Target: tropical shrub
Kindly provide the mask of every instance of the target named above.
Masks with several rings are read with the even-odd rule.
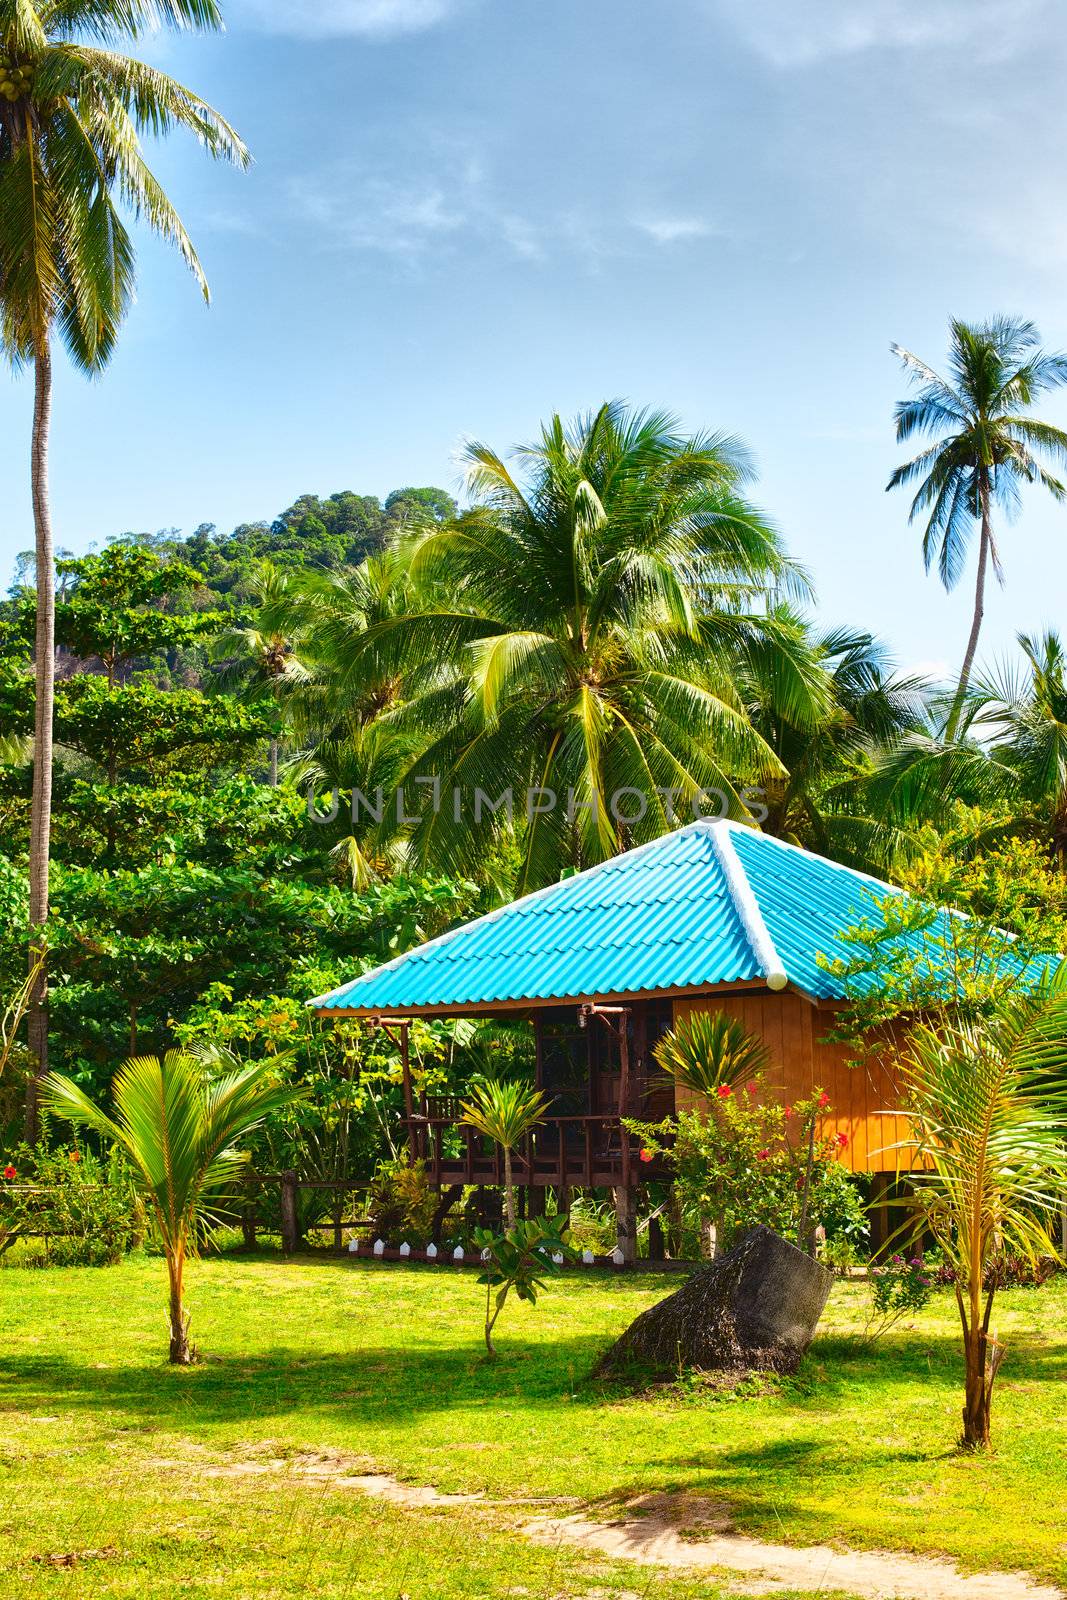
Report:
[[[898,1253],[885,1263],[870,1269],[868,1280],[870,1303],[866,1324],[866,1336],[871,1341],[875,1340],[906,1315],[918,1313],[929,1303],[937,1281],[934,1273],[919,1256],[908,1259]]]
[[[411,1165],[401,1161],[382,1163],[369,1187],[367,1195],[367,1214],[370,1224],[370,1239],[381,1239],[387,1246],[396,1247],[405,1242],[414,1247],[423,1247],[431,1241],[433,1222],[440,1199],[430,1184],[424,1163],[420,1162]]]
[[[721,1010],[698,1011],[680,1020],[656,1046],[654,1053],[658,1065],[672,1078],[677,1086],[697,1096],[713,1097],[723,1084],[735,1088],[759,1077],[768,1066],[769,1052],[763,1040],[746,1029],[742,1023]]]
[[[820,1132],[820,1125],[831,1108],[828,1096],[821,1092],[787,1107],[760,1098],[760,1081],[752,1080],[739,1092],[722,1082],[706,1109],[684,1110],[657,1126],[628,1121],[627,1126],[643,1141],[641,1155],[663,1154],[674,1169],[681,1206],[688,1217],[714,1221],[718,1246],[727,1246],[750,1226],[764,1224],[786,1237],[798,1239],[821,1224],[828,1239],[847,1238],[859,1243],[866,1235],[867,1226],[860,1192],[835,1157],[847,1142],[847,1135]]]
[[[519,1081],[491,1080],[483,1084],[476,1084],[462,1107],[462,1121],[502,1147],[504,1162],[504,1190],[509,1229],[516,1228],[517,1216],[512,1169],[512,1150],[542,1120],[546,1106],[544,1096],[530,1084]]]
[[[0,1189],[0,1251],[6,1250],[18,1240],[25,1240],[18,1253],[18,1265],[63,1266],[105,1266],[117,1264],[127,1253],[143,1244],[146,1226],[143,1206],[138,1197],[129,1165],[117,1149],[102,1158],[89,1149],[77,1145],[53,1150],[22,1145],[5,1161]]]

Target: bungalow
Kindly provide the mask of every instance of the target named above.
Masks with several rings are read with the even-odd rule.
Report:
[[[847,995],[844,982],[818,958],[848,958],[858,953],[848,934],[861,922],[878,922],[879,906],[898,889],[733,821],[701,820],[509,904],[422,945],[310,1003],[322,1018],[368,1018],[391,1030],[401,1047],[410,1149],[425,1160],[436,1187],[500,1183],[499,1155],[460,1122],[456,1097],[415,1095],[408,1066],[407,1031],[413,1017],[524,1019],[534,1027],[537,1083],[549,1101],[550,1114],[515,1157],[515,1175],[533,1215],[551,1186],[565,1207],[571,1188],[613,1190],[621,1251],[632,1259],[640,1184],[665,1175],[657,1164],[640,1163],[622,1117],[658,1120],[675,1110],[675,1090],[665,1085],[652,1057],[656,1043],[678,1020],[698,1010],[724,1009],[765,1041],[771,1058],[767,1087],[786,1104],[823,1087],[831,1099],[825,1131],[848,1135],[840,1159],[853,1171],[874,1173],[883,1193],[897,1173],[899,1087],[892,1062],[881,1059],[850,1067],[845,1046],[826,1037]]]

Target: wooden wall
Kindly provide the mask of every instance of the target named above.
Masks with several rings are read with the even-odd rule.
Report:
[[[820,1130],[827,1134],[846,1133],[849,1141],[840,1158],[851,1171],[893,1172],[910,1167],[909,1153],[891,1148],[907,1131],[903,1119],[890,1113],[900,1104],[898,1077],[891,1062],[873,1059],[861,1066],[847,1065],[847,1048],[824,1038],[834,1021],[833,1010],[819,1009],[797,993],[753,990],[735,995],[675,998],[675,1022],[697,1010],[721,1009],[741,1021],[747,1029],[765,1040],[772,1060],[767,1076],[768,1086],[783,1104],[810,1097],[815,1090],[826,1090],[831,1102]]]

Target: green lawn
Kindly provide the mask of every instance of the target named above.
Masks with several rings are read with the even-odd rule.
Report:
[[[1011,1341],[994,1418],[998,1453],[988,1460],[953,1455],[960,1399],[954,1306],[945,1295],[914,1329],[892,1334],[872,1349],[859,1343],[864,1289],[835,1286],[822,1333],[796,1382],[761,1398],[715,1401],[700,1393],[634,1399],[594,1388],[585,1379],[598,1352],[642,1308],[675,1284],[653,1276],[568,1276],[555,1281],[537,1309],[509,1305],[498,1327],[502,1359],[493,1367],[481,1360],[478,1290],[471,1272],[265,1256],[204,1259],[190,1269],[192,1332],[207,1358],[188,1372],[166,1366],[163,1263],[141,1259],[111,1270],[0,1271],[0,1374],[3,1565],[9,1592],[32,1596],[301,1596],[461,1600],[467,1596],[587,1597],[649,1591],[650,1570],[530,1546],[517,1530],[532,1500],[604,1507],[646,1490],[684,1491],[728,1503],[738,1529],[772,1539],[949,1553],[967,1567],[1022,1567],[1052,1581],[1067,1578],[1067,1284],[1003,1295],[997,1326]],[[478,1491],[523,1505],[412,1511],[262,1464],[318,1452],[446,1491]],[[715,1582],[656,1576],[651,1581],[660,1600],[712,1600]],[[36,1558],[88,1550],[103,1552],[74,1573]]]

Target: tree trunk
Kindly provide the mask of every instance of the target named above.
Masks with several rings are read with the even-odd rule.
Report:
[[[511,1149],[506,1144],[503,1148],[504,1164],[506,1210],[508,1229],[514,1229],[516,1225],[516,1210],[512,1168]]]
[[[277,787],[279,780],[279,743],[278,739],[271,739],[269,750],[269,783],[271,787]]]
[[[983,1313],[981,1298],[981,1259],[977,1252],[966,1302],[957,1286],[957,1301],[963,1329],[965,1361],[965,1398],[963,1410],[963,1431],[960,1442],[965,1451],[988,1450],[990,1445],[992,1392],[1005,1350],[989,1332],[995,1289],[988,1290]]]
[[[963,1432],[961,1442],[965,1450],[988,1450],[990,1439],[991,1390],[986,1376],[985,1341],[977,1328],[967,1340],[965,1353],[966,1361],[965,1400],[963,1411]]]
[[[957,688],[945,733],[946,742],[951,743],[955,740],[964,707],[984,614],[984,595],[989,555],[992,548],[992,531],[988,483],[982,483],[981,491],[982,524],[972,625]]]
[[[55,576],[48,479],[48,457],[52,395],[51,349],[45,340],[38,347],[35,358],[35,387],[31,455],[31,480],[36,556],[35,717],[30,849],[29,968],[36,976],[31,990],[26,1039],[35,1062],[27,1090],[24,1127],[27,1141],[34,1144],[39,1136],[39,1084],[48,1069],[48,990],[45,957],[48,914],[53,753],[52,749],[55,660],[54,647]]]
[[[188,1319],[184,1311],[183,1300],[183,1276],[184,1258],[182,1252],[168,1257],[168,1267],[170,1291],[169,1301],[170,1343],[169,1357],[171,1364],[187,1365],[192,1363],[192,1353],[188,1338]]]

